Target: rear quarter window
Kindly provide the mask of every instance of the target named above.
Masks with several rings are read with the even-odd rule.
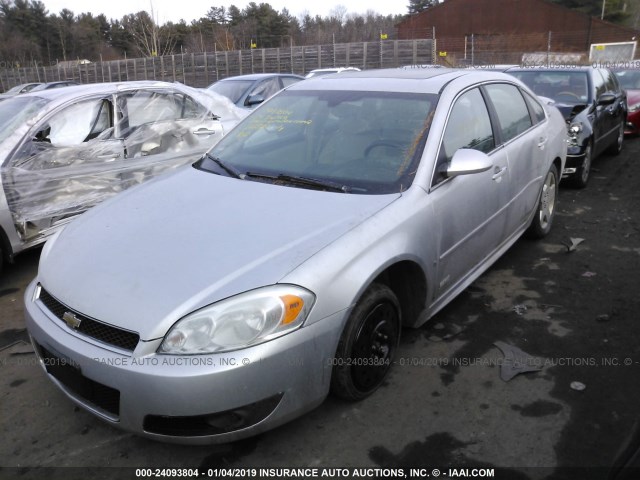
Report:
[[[532,119],[534,124],[538,124],[545,120],[545,113],[544,109],[538,100],[526,92],[522,92],[531,112]]]
[[[507,142],[529,129],[532,125],[531,117],[524,99],[520,91],[516,86],[508,84],[491,84],[484,87],[494,107],[498,117],[499,125],[503,142]]]

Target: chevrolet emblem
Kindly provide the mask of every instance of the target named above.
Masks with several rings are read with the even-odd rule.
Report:
[[[69,327],[73,329],[78,329],[81,323],[81,319],[77,317],[74,313],[68,311],[64,313],[62,318]]]

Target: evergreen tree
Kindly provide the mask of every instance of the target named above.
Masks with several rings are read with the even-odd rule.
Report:
[[[409,0],[408,11],[410,15],[422,12],[438,4],[438,0]]]

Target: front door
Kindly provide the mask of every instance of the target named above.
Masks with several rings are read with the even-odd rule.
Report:
[[[456,99],[450,112],[440,148],[438,160],[430,194],[433,198],[435,225],[439,233],[436,297],[442,297],[459,285],[495,251],[505,238],[507,206],[509,202],[509,173],[506,153],[503,148],[496,148],[496,143],[486,103],[478,87],[465,92]],[[469,148],[487,152],[493,163],[492,169],[484,172],[447,178],[444,172],[454,153],[460,148]]]

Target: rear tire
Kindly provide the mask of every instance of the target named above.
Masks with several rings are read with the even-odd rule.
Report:
[[[397,298],[391,289],[385,285],[373,283],[357,303],[348,320],[339,342],[336,353],[331,382],[331,392],[342,398],[353,401],[361,400],[370,395],[381,386],[389,370],[399,343],[400,329],[400,307]]]
[[[529,238],[543,238],[550,232],[555,214],[558,195],[559,175],[556,165],[551,165],[544,182],[540,196],[536,213],[526,233]]]
[[[622,150],[623,146],[624,137],[625,123],[627,123],[623,120],[619,128],[618,134],[615,141],[609,148],[608,152],[613,155],[616,156],[620,154]]]

